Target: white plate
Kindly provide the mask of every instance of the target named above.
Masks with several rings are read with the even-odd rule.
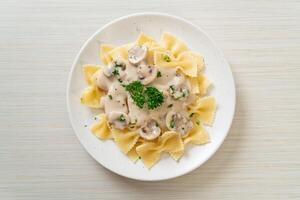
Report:
[[[224,58],[222,52],[217,48],[212,40],[203,30],[189,22],[181,18],[165,14],[157,13],[140,13],[126,16],[111,22],[98,30],[83,46],[76,57],[70,73],[67,90],[67,106],[71,123],[78,138],[90,155],[102,165],[106,168],[118,174],[129,178],[148,181],[170,179],[187,173],[197,168],[212,156],[220,146],[227,134],[230,128],[233,119],[235,107],[235,88],[232,73],[228,64]],[[191,49],[204,55],[206,66],[205,74],[212,82],[214,86],[210,93],[216,98],[218,105],[215,120],[213,127],[206,127],[211,138],[211,143],[202,146],[194,145],[188,145],[186,152],[179,162],[176,162],[170,157],[164,154],[161,159],[150,171],[139,161],[136,163],[131,162],[119,149],[112,140],[106,141],[101,141],[94,136],[85,125],[89,125],[94,122],[93,117],[97,111],[93,111],[80,103],[80,96],[81,92],[86,86],[82,72],[82,65],[88,63],[92,64],[96,63],[100,64],[99,57],[99,45],[102,43],[107,43],[119,45],[135,41],[141,31],[159,40],[162,31],[167,31],[173,33],[186,42]]]

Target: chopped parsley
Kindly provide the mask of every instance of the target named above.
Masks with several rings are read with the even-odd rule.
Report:
[[[196,113],[191,113],[189,116],[190,117],[194,117],[192,116]]]
[[[171,61],[171,59],[168,55],[164,55],[163,57],[164,61],[169,62]]]
[[[156,88],[151,86],[147,86],[149,87],[146,87],[145,93],[146,97],[147,105],[149,109],[154,109],[158,107],[164,102],[164,98],[163,93]]]
[[[200,126],[200,121],[196,121],[196,124]]]
[[[182,96],[182,97],[186,97],[188,94],[189,93],[185,90],[184,89]]]
[[[129,84],[125,86],[126,91],[128,91],[131,97],[136,104],[139,108],[143,108],[143,106],[145,103],[145,97],[143,96],[144,88],[144,87],[140,81],[134,81]]]
[[[172,104],[170,104],[166,107],[170,108],[174,105]]]
[[[112,95],[109,94],[108,96],[110,100],[111,99],[112,100],[113,99]]]
[[[118,79],[118,80],[121,84],[123,81],[124,80]]]
[[[148,109],[154,109],[160,106],[164,102],[164,98],[163,93],[156,88],[151,86],[146,87],[139,81],[134,81],[129,84],[125,86],[126,91],[128,91],[131,97],[135,103],[139,108],[143,108],[144,104],[146,103],[148,107]]]
[[[173,118],[170,122],[170,126],[171,128],[175,128],[175,120]]]
[[[162,76],[161,72],[159,71],[158,70],[156,78],[157,77],[158,78]]]
[[[119,72],[117,68],[115,67],[112,72],[112,74],[116,76],[119,75]]]
[[[84,127],[87,127],[87,125],[84,125]]]
[[[121,114],[119,118],[119,121],[124,122],[126,120],[123,114]]]

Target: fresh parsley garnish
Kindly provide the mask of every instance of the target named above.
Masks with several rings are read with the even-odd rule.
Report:
[[[172,104],[170,104],[166,107],[170,108],[174,105]]]
[[[164,99],[163,93],[156,88],[151,86],[147,86],[149,87],[146,87],[145,93],[147,104],[149,109],[154,109],[161,105],[163,103]]]
[[[156,78],[157,77],[158,78],[162,76],[160,70],[159,72],[158,70]]]
[[[140,81],[134,81],[129,84],[125,86],[126,91],[128,91],[131,97],[136,104],[139,108],[143,108],[143,106],[145,102],[145,97],[143,96],[144,88],[144,87]]]
[[[148,109],[154,109],[161,105],[163,103],[164,99],[163,93],[156,88],[151,86],[146,87],[139,81],[134,81],[129,84],[125,86],[126,91],[128,91],[131,97],[135,103],[139,108],[143,108],[144,104],[146,103],[148,107]]]
[[[163,57],[164,61],[169,62],[171,61],[171,59],[168,55],[164,55]]]
[[[108,97],[112,100],[113,99],[112,95],[109,94]]]

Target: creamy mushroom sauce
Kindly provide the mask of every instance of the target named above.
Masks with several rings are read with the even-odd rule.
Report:
[[[113,61],[107,66],[97,72],[96,77],[96,83],[98,87],[107,92],[100,100],[111,126],[118,129],[138,129],[140,136],[147,140],[151,140],[157,138],[163,131],[172,130],[179,132],[183,136],[192,128],[193,124],[188,117],[187,106],[195,101],[195,97],[191,92],[191,87],[190,83],[182,73],[176,68],[169,68],[150,65],[146,62],[147,51],[147,47],[134,45],[129,51],[129,60],[123,60],[119,59]],[[163,93],[164,101],[160,106],[152,110],[145,107],[141,108],[137,106],[129,94],[125,89],[124,85],[137,80],[139,80],[143,85],[152,86],[156,88]]]

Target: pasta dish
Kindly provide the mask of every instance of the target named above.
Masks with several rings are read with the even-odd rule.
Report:
[[[87,64],[83,65],[83,75],[88,85],[80,97],[81,103],[89,107],[98,109],[100,113],[97,117],[97,121],[90,127],[91,132],[100,139],[105,140],[112,139],[124,154],[134,161],[141,159],[145,166],[150,168],[159,161],[161,153],[165,152],[178,162],[183,155],[186,145],[190,143],[197,145],[209,143],[209,136],[204,127],[212,125],[216,108],[216,102],[213,96],[208,96],[208,90],[211,83],[204,74],[204,59],[202,55],[188,49],[187,45],[180,39],[170,33],[164,32],[159,43],[142,32],[135,42],[119,46],[104,44],[100,45],[100,55],[101,65]]]

